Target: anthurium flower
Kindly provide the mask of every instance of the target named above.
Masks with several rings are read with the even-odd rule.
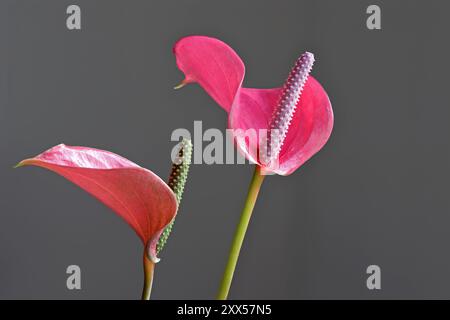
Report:
[[[289,175],[297,169],[322,148],[327,141],[331,133],[333,125],[333,114],[330,101],[325,91],[318,81],[309,75],[314,59],[312,54],[306,53],[298,59],[287,80],[284,87],[267,89],[244,88],[243,84],[245,69],[244,63],[233,49],[223,42],[217,39],[204,36],[189,36],[178,40],[173,49],[179,69],[185,74],[185,78],[177,88],[189,83],[196,82],[228,113],[228,127],[235,130],[240,129],[244,130],[253,129],[258,133],[262,129],[270,132],[276,128],[278,138],[273,141],[269,141],[268,147],[273,146],[273,152],[268,155],[270,159],[265,159],[260,156],[262,150],[251,148],[248,139],[239,140],[237,145],[240,151],[251,161],[259,165],[264,173],[272,172],[282,175]],[[272,166],[273,161],[264,161],[277,159],[277,167]]]
[[[178,41],[173,49],[178,67],[186,77],[177,88],[196,81],[228,114],[228,127],[234,132],[244,132],[251,131],[258,136],[256,148],[252,147],[250,139],[236,137],[236,144],[239,150],[252,162],[256,164],[255,171],[249,189],[248,194],[233,241],[218,295],[218,299],[227,299],[240,251],[256,200],[265,175],[269,173],[284,175],[290,175],[322,148],[329,138],[333,127],[333,114],[330,101],[324,89],[310,74],[314,61],[314,54],[306,52],[297,59],[283,86],[278,88],[266,89],[244,88],[243,84],[245,69],[244,63],[232,48],[218,39],[202,36],[189,36]]]
[[[174,175],[184,174],[183,179],[177,179],[178,184],[167,184],[153,172],[134,163],[116,154],[107,151],[85,147],[58,145],[32,158],[21,161],[16,167],[29,165],[38,166],[52,171],[64,177],[98,199],[121,217],[131,226],[142,241],[146,249],[144,255],[144,263],[146,279],[144,289],[145,298],[149,298],[153,274],[154,263],[159,261],[157,255],[161,250],[168,236],[167,227],[171,227],[177,212],[178,204],[177,198],[180,198],[186,181],[187,170],[190,160],[190,142],[184,142],[183,146],[187,146],[187,152],[185,152],[189,158],[185,157],[176,166],[177,172],[171,174],[171,181]]]

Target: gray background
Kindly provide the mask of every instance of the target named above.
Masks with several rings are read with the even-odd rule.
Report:
[[[226,115],[199,86],[191,85],[177,92],[171,88],[182,79],[170,49],[177,38],[192,34],[213,35],[229,43],[242,57],[248,69],[244,84],[249,87],[279,87],[296,57],[307,49],[318,57],[313,73],[327,90],[333,104],[336,122],[331,140],[320,153],[290,177],[271,176],[265,180],[243,248],[230,298],[317,298],[450,298],[450,231],[449,162],[450,110],[448,100],[449,50],[447,17],[450,5],[442,1],[150,1],[76,0],[0,1],[0,298],[113,299],[139,299],[142,285],[141,242],[131,229],[107,208],[59,176],[38,168],[11,169],[17,161],[37,154],[58,143],[90,146],[117,152],[166,178],[170,167],[171,131],[181,127],[192,129],[194,120],[203,120],[204,128],[226,128]],[[175,228],[156,270],[153,298],[214,298],[252,172],[251,165],[194,165]],[[74,2],[82,8],[82,31],[67,31],[65,8]],[[367,5],[376,3],[382,7],[382,31],[370,31],[365,27]],[[72,263],[82,267],[82,291],[67,291],[65,268]],[[369,291],[366,287],[366,266],[373,264],[382,266],[382,291]]]

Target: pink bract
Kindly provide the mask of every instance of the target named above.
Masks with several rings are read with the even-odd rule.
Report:
[[[223,42],[217,39],[204,36],[189,36],[178,40],[173,49],[179,69],[185,74],[184,84],[196,82],[228,113],[228,127],[235,130],[260,129],[269,129],[269,123],[281,93],[281,88],[264,89],[244,88],[242,85],[245,73],[245,65],[233,49]],[[249,147],[248,141],[237,143],[238,149],[251,161],[259,165],[268,172],[272,172],[282,175],[288,175],[292,173],[302,165],[323,147],[330,137],[333,126],[333,113],[330,101],[326,92],[317,80],[310,75],[304,87],[290,126],[279,156],[279,166],[275,168],[269,168],[259,161],[257,151]]]
[[[135,231],[149,250],[148,255],[155,262],[159,261],[156,255],[156,244],[162,231],[172,220],[175,216],[177,211],[177,201],[173,192],[165,182],[152,172],[116,154],[106,151],[92,148],[68,146],[60,144],[32,158],[21,161],[17,166],[30,165],[42,167],[50,170],[64,177],[95,197],[123,218]]]

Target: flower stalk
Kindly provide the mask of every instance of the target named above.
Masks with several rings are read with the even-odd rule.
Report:
[[[143,260],[144,268],[144,285],[142,295],[142,300],[150,300],[153,281],[154,273],[154,269],[155,263],[149,259],[146,252],[144,252]]]
[[[217,297],[218,300],[226,300],[230,289],[240,252],[245,236],[251,217],[262,183],[264,180],[265,175],[261,174],[261,167],[255,165],[255,170],[251,181],[245,203],[234,237],[231,247],[227,264],[223,276]]]

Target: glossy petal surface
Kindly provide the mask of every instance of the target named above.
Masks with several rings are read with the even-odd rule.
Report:
[[[245,71],[244,64],[238,55],[226,44],[220,40],[203,36],[191,36],[180,39],[175,45],[173,49],[179,69],[185,74],[184,83],[198,82],[211,97],[224,109],[229,112],[237,92],[241,86]]]
[[[64,177],[98,199],[124,219],[136,232],[144,244],[157,241],[159,235],[164,228],[175,217],[177,209],[177,202],[174,194],[165,182],[152,172],[120,156],[110,152],[92,148],[66,146],[61,144],[52,148],[33,158],[21,161],[18,166],[31,165],[42,167],[50,170]],[[149,254],[153,259],[157,259],[154,250]]]
[[[282,88],[262,89],[243,88],[242,83],[245,71],[244,65],[233,49],[218,39],[200,36],[191,36],[179,40],[174,47],[174,51],[179,69],[184,72],[187,82],[198,82],[209,95],[223,108],[229,113],[228,126],[232,129],[269,129],[270,118],[276,107]],[[263,168],[269,172],[274,172],[281,175],[289,175],[297,169],[322,148],[330,137],[333,126],[333,113],[330,101],[326,92],[317,80],[310,76],[305,85],[279,156],[279,166],[275,168]],[[264,166],[259,162],[258,151],[248,147],[248,141],[237,144],[239,149],[249,160]]]

